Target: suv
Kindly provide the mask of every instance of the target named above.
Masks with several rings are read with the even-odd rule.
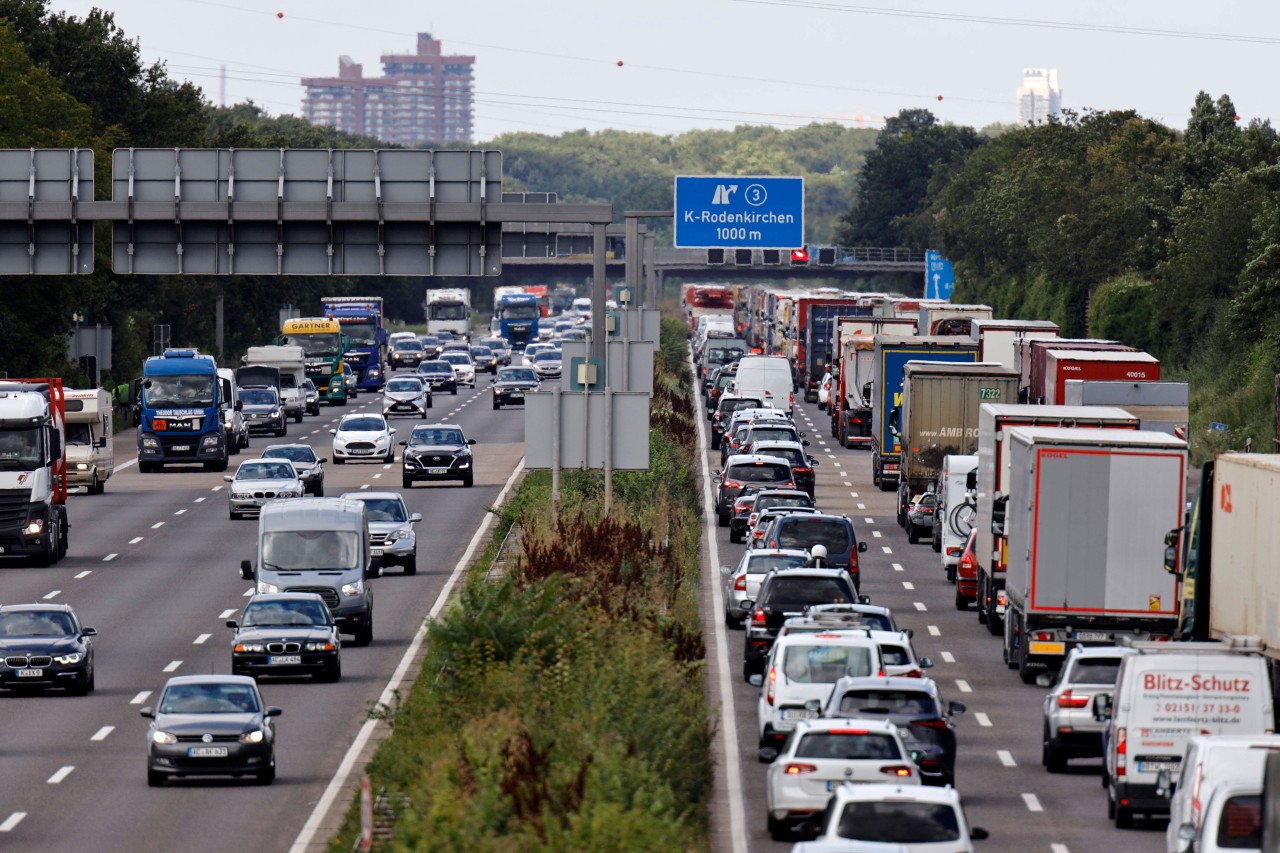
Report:
[[[750,615],[746,622],[746,636],[744,646],[743,676],[746,681],[763,672],[765,661],[780,629],[788,618],[803,614],[806,608],[818,604],[841,604],[855,602],[858,598],[847,573],[837,569],[801,567],[771,570],[761,583],[757,599],[743,599],[741,609]]]
[[[470,446],[477,444],[475,439],[466,439],[461,427],[456,424],[417,424],[413,429],[408,440],[399,443],[405,448],[402,454],[402,488],[410,488],[417,481],[460,480],[464,487],[472,487],[474,480],[474,462]]]
[[[1071,649],[1056,679],[1046,672],[1037,678],[1037,683],[1052,688],[1044,700],[1044,722],[1042,742],[1042,764],[1051,773],[1065,772],[1068,759],[1097,757],[1102,755],[1102,733],[1104,726],[1093,714],[1093,698],[1100,693],[1113,692],[1122,656],[1134,653],[1130,647],[1076,646]]]
[[[893,783],[880,784],[841,784],[834,786],[827,807],[815,816],[815,822],[803,824],[796,829],[803,837],[814,839],[793,845],[792,853],[813,853],[837,850],[944,850],[950,853],[972,853],[971,841],[989,838],[989,832],[983,827],[970,827],[958,792],[953,789],[930,789]]]
[[[727,393],[722,395],[711,418],[712,422],[711,449],[719,449],[724,431],[733,413],[743,409],[756,409],[764,406],[763,398],[734,396]]]
[[[771,549],[779,548],[809,550],[815,545],[822,544],[827,552],[827,560],[832,566],[848,572],[856,589],[860,589],[860,568],[858,554],[867,551],[866,542],[858,542],[853,525],[847,516],[824,514],[792,514],[780,516],[772,522],[762,538],[763,547]]]
[[[760,483],[787,489],[794,488],[794,481],[790,465],[782,458],[770,456],[735,455],[728,458],[722,472],[716,478],[718,527],[728,527],[734,501],[746,483]]]
[[[762,489],[757,493],[756,500],[752,505],[750,512],[739,518],[735,515],[730,521],[730,534],[731,542],[741,542],[747,530],[754,526],[754,515],[772,507],[799,507],[812,508],[814,504],[812,496],[808,493],[800,490]],[[736,530],[737,538],[733,538]]]
[[[812,497],[815,490],[815,475],[814,468],[818,465],[817,461],[805,451],[804,445],[809,442],[781,441],[762,439],[748,444],[747,453],[778,456],[787,460],[791,466],[797,488]]]
[[[401,494],[394,492],[357,491],[343,494],[342,499],[364,502],[367,510],[371,556],[385,566],[391,564],[402,566],[405,575],[414,575],[416,571],[416,538],[413,526],[423,518],[419,513],[409,513]]]

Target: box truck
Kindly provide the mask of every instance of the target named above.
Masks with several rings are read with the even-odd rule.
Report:
[[[1048,348],[1044,353],[1045,363],[1041,402],[1052,405],[1064,402],[1065,382],[1072,380],[1122,380],[1144,382],[1153,382],[1160,379],[1160,361],[1146,352],[1057,350]]]
[[[1034,321],[976,318],[972,322],[969,335],[978,343],[980,360],[984,362],[997,362],[1016,369],[1015,342],[1024,339],[1051,339],[1060,337],[1058,324],[1048,321]]]
[[[922,303],[919,310],[918,327],[922,336],[970,335],[973,319],[990,319],[993,313],[990,306],[957,304],[946,303],[940,304]]]
[[[1064,384],[1063,396],[1065,405],[1103,405],[1121,407],[1139,419],[1141,429],[1164,432],[1186,441],[1189,419],[1189,384],[1184,382],[1081,380],[1072,379]]]

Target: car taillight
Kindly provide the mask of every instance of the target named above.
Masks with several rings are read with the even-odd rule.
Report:
[[[758,519],[758,513],[752,512],[748,517],[747,525],[754,527]]]
[[[778,545],[776,540],[774,540],[770,542],[769,547],[771,549],[777,549]]]
[[[958,547],[948,547],[946,550],[946,554],[950,557],[959,555],[962,549]]]
[[[795,488],[794,481],[787,481],[781,488]]]
[[[923,676],[922,671],[918,669],[914,669],[902,674],[904,677],[917,678],[922,678]]]
[[[723,480],[723,487],[727,489],[739,489],[742,487],[742,483],[737,481],[727,480]]]
[[[1127,733],[1125,727],[1118,727],[1116,737],[1116,752],[1117,756],[1116,775],[1121,778],[1126,775],[1127,749]]]
[[[766,624],[766,617],[762,609],[754,609],[752,616],[752,621],[754,625],[763,626]]]
[[[801,468],[794,468],[792,473],[806,475],[811,475],[813,472],[812,468],[803,467]]]
[[[1085,696],[1074,696],[1069,688],[1061,694],[1057,700],[1057,707],[1062,708],[1085,708],[1089,703],[1089,697]]]
[[[933,719],[914,721],[909,724],[912,726],[917,727],[944,729],[948,726],[944,719],[937,718]]]
[[[776,667],[771,667],[768,674],[766,698],[768,704],[772,706],[774,703],[775,692],[777,677],[777,672]]]
[[[882,767],[879,771],[883,774],[896,777],[910,777],[912,774],[911,768],[899,765],[897,766],[890,766]]]
[[[747,588],[747,581],[745,575],[741,575],[735,580],[734,587],[735,591],[745,591]]]
[[[752,531],[752,535],[753,539],[759,539],[763,538],[764,532],[762,529],[757,529]]]
[[[789,763],[785,769],[785,773],[789,775],[796,775],[816,772],[817,768],[815,765],[794,763]]]

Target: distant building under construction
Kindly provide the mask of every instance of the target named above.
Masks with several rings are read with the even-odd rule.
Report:
[[[473,79],[474,56],[442,55],[442,44],[427,33],[418,33],[416,54],[381,56],[384,77],[364,78],[362,66],[346,55],[339,58],[339,76],[331,78],[305,78],[301,81],[306,90],[303,103],[303,114],[312,124],[332,127],[345,132],[375,137],[385,142],[411,146],[472,141],[474,102]]]

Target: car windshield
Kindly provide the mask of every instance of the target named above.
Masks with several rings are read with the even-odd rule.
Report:
[[[407,516],[403,502],[397,499],[383,498],[368,498],[362,500],[367,509],[369,522],[406,522]]]
[[[488,359],[493,357],[493,352],[489,347],[477,345],[471,348],[471,353],[474,359]]]
[[[533,370],[525,368],[512,368],[501,370],[498,375],[499,381],[534,382],[538,382],[536,374]]]
[[[330,624],[328,612],[322,601],[312,600],[287,600],[283,601],[265,601],[250,603],[245,609],[242,623],[242,627],[284,626],[288,625],[307,626],[321,626]]]
[[[720,412],[725,413],[736,412],[737,410],[760,408],[762,404],[761,399],[749,398],[730,398],[721,400],[720,407]]]
[[[750,556],[747,568],[748,574],[766,573],[771,570],[798,567],[804,565],[806,557],[798,555],[792,556],[772,555]]]
[[[816,545],[823,545],[830,554],[840,554],[850,549],[850,537],[847,523],[842,520],[813,519],[798,517],[781,521],[776,548],[807,550]]]
[[[786,648],[783,660],[783,672],[790,681],[802,683],[832,683],[844,676],[863,677],[872,675],[872,657],[869,650],[864,647],[822,644],[794,644]]]
[[[206,684],[184,684],[172,685],[166,688],[159,704],[158,711],[165,714],[257,713],[260,708],[255,690],[249,684],[229,683],[210,683]]]
[[[356,416],[348,419],[338,426],[340,431],[355,432],[380,432],[386,430],[386,424],[380,417],[370,416]]]
[[[64,611],[13,611],[0,614],[0,637],[13,638],[52,637],[65,637],[74,635],[74,627],[70,615]]]
[[[315,462],[317,458],[311,447],[303,445],[296,446],[267,448],[263,453],[262,458],[279,458],[288,460],[292,462],[299,462],[308,463]]]
[[[145,400],[149,408],[203,408],[213,405],[215,382],[215,377],[211,375],[152,375],[145,378],[144,388]]]
[[[899,714],[917,716],[938,716],[937,704],[929,694],[919,691],[891,690],[861,690],[847,692],[841,697],[837,711],[843,715],[855,715],[875,713],[884,714]]]
[[[238,468],[235,479],[240,480],[279,479],[291,479],[295,477],[293,466],[285,462],[276,463],[270,462],[246,462]]]
[[[389,381],[386,386],[386,390],[390,392],[419,392],[423,390],[421,382],[413,379],[400,378]]]
[[[466,366],[471,364],[471,359],[467,354],[459,352],[449,352],[442,355],[442,360],[447,362],[452,365]]]
[[[418,374],[452,374],[452,368],[448,363],[438,362],[423,362],[418,369]]]
[[[265,533],[262,537],[262,557],[265,568],[281,570],[346,569],[356,567],[361,550],[357,535],[353,532],[339,531],[278,531]]]
[[[742,482],[761,482],[778,483],[790,480],[790,472],[788,466],[776,464],[762,463],[749,463],[731,466],[726,478]]]
[[[460,430],[447,428],[424,428],[422,429],[415,429],[411,435],[410,444],[421,445],[460,445],[465,443]]]
[[[809,605],[829,603],[845,603],[849,601],[848,585],[833,577],[795,577],[775,576],[770,583],[761,603],[775,610],[798,611]]]
[[[813,504],[811,500],[804,496],[778,496],[763,495],[757,498],[756,508],[758,512],[770,508],[793,507],[806,508],[812,508]]]
[[[416,340],[399,340],[394,343],[393,348],[398,351],[422,352],[423,348],[422,344]]]
[[[1117,677],[1121,658],[1088,657],[1077,659],[1072,668],[1067,683],[1084,684],[1100,684],[1111,685],[1115,684]]]
[[[891,760],[901,758],[901,752],[895,739],[889,734],[841,730],[814,732],[803,735],[792,757],[842,760],[875,759]]]
[[[244,405],[275,405],[277,401],[277,396],[274,390],[268,389],[244,389],[239,392],[239,398]]]
[[[879,801],[858,801],[845,804],[839,818],[837,834],[840,838],[874,842],[902,844],[918,844],[957,841],[961,836],[959,822],[954,808],[948,804],[919,802]]]
[[[1226,850],[1250,850],[1257,851],[1262,848],[1262,796],[1255,794],[1232,795],[1223,805],[1217,836],[1217,847]]]

